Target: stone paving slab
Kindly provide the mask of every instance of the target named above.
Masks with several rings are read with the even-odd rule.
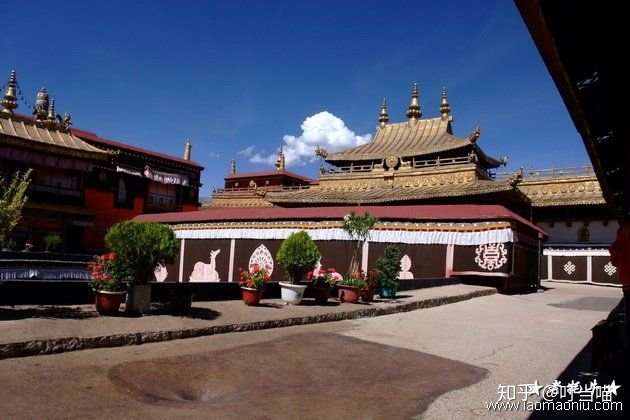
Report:
[[[496,293],[496,289],[488,287],[457,284],[402,292],[395,301],[376,301],[370,304],[341,304],[333,299],[326,306],[315,305],[313,301],[305,300],[299,306],[283,305],[281,300],[273,299],[264,300],[261,306],[251,307],[244,305],[240,300],[205,302],[193,302],[193,312],[187,316],[177,316],[157,313],[135,318],[122,316],[116,317],[98,316],[92,305],[68,306],[0,306],[0,359],[96,348],[139,344],[242,331],[247,331],[378,316],[424,308],[433,307]]]

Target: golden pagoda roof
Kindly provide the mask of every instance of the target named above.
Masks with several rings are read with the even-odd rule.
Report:
[[[269,192],[264,196],[266,200],[275,204],[283,204],[294,203],[307,204],[324,203],[328,204],[361,203],[381,203],[407,201],[464,196],[472,196],[511,191],[516,191],[509,182],[486,180],[477,180],[473,182],[448,185],[435,185],[416,187],[388,187],[362,188],[339,190],[341,189],[331,189],[313,188],[293,191]]]
[[[408,158],[416,156],[430,155],[442,152],[462,149],[462,153],[466,153],[472,149],[491,167],[499,166],[501,162],[486,155],[481,150],[475,143],[479,135],[472,135],[467,138],[461,138],[452,134],[450,118],[436,117],[427,119],[411,120],[406,122],[382,124],[378,127],[373,140],[369,143],[340,152],[329,154],[325,160],[331,163],[353,161],[365,161],[379,159],[384,159],[390,156],[401,158]]]
[[[0,138],[15,145],[21,145],[34,148],[51,150],[50,148],[65,154],[71,154],[88,158],[104,159],[108,157],[110,153],[89,144],[68,131],[68,132],[38,126],[35,122],[25,118],[15,119],[11,117],[0,116]]]

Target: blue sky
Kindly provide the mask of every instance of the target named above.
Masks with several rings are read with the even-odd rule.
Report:
[[[237,158],[239,171],[260,170],[271,166],[249,160],[264,160],[290,135],[299,143],[304,120],[325,110],[343,121],[331,130],[348,130],[349,138],[362,139],[374,132],[381,97],[387,96],[391,121],[403,121],[412,82],[419,82],[424,116],[437,116],[441,86],[447,86],[453,111],[455,133],[464,137],[478,124],[482,131],[480,144],[490,155],[510,157],[508,168],[570,166],[588,163],[584,147],[512,1],[452,1],[448,2],[394,1],[169,1],[46,2],[32,1],[13,2],[3,10],[3,35],[0,39],[2,77],[15,66],[22,89],[32,102],[37,88],[45,85],[56,99],[58,112],[71,111],[75,126],[135,145],[180,156],[186,138],[192,139],[194,159],[205,166],[203,196],[214,186],[221,186],[231,158]],[[314,176],[319,165],[303,157],[289,169]],[[22,103],[19,111],[28,112]]]

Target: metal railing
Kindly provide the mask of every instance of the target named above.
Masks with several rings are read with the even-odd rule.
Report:
[[[268,186],[246,187],[238,187],[218,188],[213,190],[213,194],[222,193],[255,192],[270,191],[268,192],[286,191],[305,190],[311,188],[311,185],[288,186],[276,185],[266,185]]]
[[[565,168],[534,169],[522,169],[523,179],[548,178],[573,177],[578,176],[596,176],[592,166],[588,165],[584,166]],[[500,172],[495,174],[496,179],[504,179],[508,178],[518,171],[512,172]]]
[[[415,169],[432,168],[464,164],[471,163],[473,159],[469,156],[459,156],[461,157],[445,158],[440,158],[424,160],[417,160],[413,158],[410,160],[403,160],[400,166]],[[353,173],[361,173],[370,172],[376,169],[384,168],[382,164],[370,163],[372,164],[341,166],[337,167],[333,166],[322,168],[321,174],[322,176],[333,175],[341,175]]]

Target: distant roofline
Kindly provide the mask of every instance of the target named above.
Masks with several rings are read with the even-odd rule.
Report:
[[[170,155],[158,152],[154,152],[149,150],[117,141],[104,138],[99,136],[93,132],[73,127],[69,131],[74,135],[85,141],[92,141],[104,145],[116,147],[165,160],[177,162],[183,164],[201,169],[205,168],[197,162],[187,160]],[[10,117],[13,119],[26,121],[31,123],[35,123],[35,119],[31,116],[19,113],[15,113]]]
[[[353,212],[360,214],[367,212],[382,220],[444,221],[456,221],[460,222],[482,220],[512,220],[546,236],[545,231],[517,214],[500,205],[456,204],[458,205],[412,205],[390,206],[385,205],[373,206],[344,206],[322,207],[290,207],[226,208],[218,207],[189,212],[150,214],[137,215],[133,220],[140,221],[149,221],[173,224],[178,223],[189,223],[233,221],[303,220],[307,219],[316,220],[327,220],[336,219],[341,220],[346,214]]]
[[[232,180],[236,179],[252,177],[273,176],[285,176],[297,179],[311,184],[317,180],[289,171],[283,170],[284,171],[269,170],[265,171],[244,172],[233,174],[228,174],[223,180]]]
[[[187,160],[163,153],[151,151],[146,149],[131,145],[122,142],[101,137],[93,132],[77,128],[71,128],[71,132],[82,139],[95,142],[105,146],[111,146],[149,156],[168,161],[173,161],[182,164],[200,169],[204,169],[204,167],[195,161]]]

